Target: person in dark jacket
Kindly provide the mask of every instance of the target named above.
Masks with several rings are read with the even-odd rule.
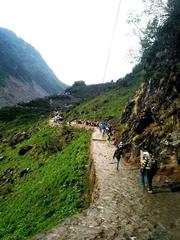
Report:
[[[115,160],[116,164],[116,170],[119,170],[120,166],[120,162],[123,152],[123,145],[121,141],[120,143],[117,147],[114,153],[113,158]]]

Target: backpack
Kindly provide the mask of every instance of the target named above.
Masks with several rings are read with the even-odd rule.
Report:
[[[150,155],[148,151],[143,151],[143,159],[146,160],[150,160]]]
[[[140,161],[141,161],[141,168],[146,169],[151,169],[151,163],[150,165],[151,160],[150,162],[151,158],[150,160],[150,155],[148,151],[142,151],[142,157]]]
[[[152,155],[150,158],[150,155],[148,151],[143,151],[143,154],[144,166],[146,169],[150,169],[151,170],[153,175],[155,175],[157,173],[158,169],[158,164],[156,160]]]
[[[153,174],[153,175],[157,174],[158,169],[159,169],[157,161],[152,157],[151,162],[151,170]]]

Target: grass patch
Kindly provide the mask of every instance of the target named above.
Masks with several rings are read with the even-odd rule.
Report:
[[[41,125],[41,122],[45,119],[50,116],[50,113],[48,111],[36,109],[32,109],[17,107],[5,107],[0,109],[0,132],[1,134],[5,134],[6,136],[14,133],[18,131],[29,129],[29,128],[34,126]]]
[[[3,124],[3,139],[7,140],[2,142],[0,150],[0,156],[5,157],[0,163],[0,238],[4,240],[11,239],[17,240],[26,239],[44,230],[49,229],[59,223],[64,219],[82,210],[85,206],[84,195],[88,191],[87,168],[89,157],[89,143],[92,132],[78,129],[65,127],[67,126],[48,128],[48,117],[44,118],[36,116],[37,121],[29,119],[27,126],[22,120],[24,113],[16,115],[13,120],[7,121],[1,121],[1,127]],[[30,129],[39,129],[31,133],[28,138],[12,147],[8,143],[8,139],[20,129],[25,130]],[[21,157],[18,153],[21,148],[28,145],[33,148]],[[57,151],[48,151],[53,146],[57,146]],[[21,174],[24,169],[30,169],[26,174]],[[18,121],[18,126],[15,125]]]
[[[100,95],[91,100],[87,101],[84,102],[79,105],[66,114],[66,118],[69,120],[77,119],[84,119],[88,118],[94,120],[109,120],[117,118],[121,116],[122,112],[130,97],[133,96],[136,91],[140,85],[140,84],[142,80],[140,78],[140,80],[133,83],[129,86],[124,86],[120,88],[111,90]]]

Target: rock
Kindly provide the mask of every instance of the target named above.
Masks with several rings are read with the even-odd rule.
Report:
[[[28,138],[28,134],[24,131],[25,132],[20,132],[13,136],[10,141],[10,145],[15,145],[24,140]]]
[[[4,156],[0,156],[0,161],[4,160],[5,157]]]
[[[35,133],[41,130],[40,129],[39,127],[35,127],[33,128],[32,128],[29,130],[28,131],[29,134]]]
[[[171,192],[175,192],[180,191],[180,183],[176,183],[176,184],[170,186],[171,190]]]
[[[61,148],[53,145],[49,145],[48,147],[47,145],[47,150],[49,154],[55,153],[61,150]]]
[[[24,168],[26,169],[21,170],[19,174],[19,177],[22,177],[31,171],[33,170],[30,168]]]
[[[74,137],[73,133],[72,132],[68,132],[66,137],[65,141],[69,143]]]
[[[14,168],[9,168],[5,170],[0,176],[0,182],[13,183],[13,181],[14,181],[12,177],[13,177],[13,174]]]
[[[26,147],[22,147],[19,151],[18,154],[22,156],[23,155],[31,149],[32,149],[32,146],[24,146]]]
[[[135,127],[134,131],[138,134],[139,134],[143,133],[144,129],[150,125],[150,124],[154,122],[153,115],[152,117],[152,113],[149,109],[149,111],[144,111],[143,114],[137,123],[137,125]]]
[[[40,167],[44,166],[45,163],[41,162],[37,165]]]
[[[89,164],[85,164],[84,167],[86,169],[90,168],[89,167]]]
[[[132,111],[135,105],[135,100],[133,99],[131,99],[128,103],[123,114],[122,115],[121,119],[120,120],[121,123],[125,123],[129,120],[130,116],[132,113]]]
[[[79,81],[75,81],[73,85],[73,87],[78,86],[86,86],[85,82],[81,80],[77,80]]]

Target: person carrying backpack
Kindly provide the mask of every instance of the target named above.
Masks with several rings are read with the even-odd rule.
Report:
[[[114,153],[113,158],[115,160],[116,164],[116,170],[119,170],[120,165],[120,161],[123,153],[123,145],[121,141],[120,143],[117,147]]]
[[[151,158],[149,153],[145,148],[144,150],[140,150],[140,177],[141,185],[144,189],[146,180],[147,180],[148,189],[148,193],[152,193],[152,183],[153,177],[156,173],[155,166],[155,161],[152,157]]]

